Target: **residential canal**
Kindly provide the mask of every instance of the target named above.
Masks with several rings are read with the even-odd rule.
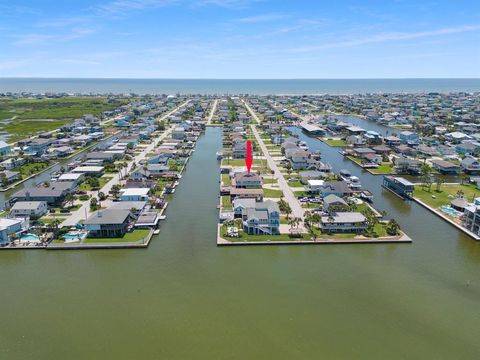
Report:
[[[0,251],[2,296],[0,339],[0,359],[80,359],[91,358],[114,359],[459,359],[477,359],[480,352],[480,245],[415,204],[402,201],[379,187],[380,179],[367,174],[318,140],[301,135],[313,150],[318,148],[335,169],[347,168],[375,193],[375,205],[397,219],[414,241],[410,244],[220,247],[215,246],[218,196],[218,164],[214,153],[221,148],[221,128],[209,128],[200,139],[168,209],[160,234],[146,250],[26,251]]]
[[[73,156],[69,158],[58,159],[53,161],[56,165],[18,185],[11,189],[4,192],[0,192],[0,210],[3,210],[5,207],[5,203],[10,197],[12,195],[23,188],[27,186],[33,186],[41,183],[46,181],[50,181],[51,175],[56,172],[59,172],[62,166],[66,167],[70,163],[74,161],[83,157],[86,153],[90,152],[94,148],[110,141],[114,138],[121,136],[118,134],[103,140],[102,140],[97,143],[92,147],[89,146],[85,149],[81,151]]]

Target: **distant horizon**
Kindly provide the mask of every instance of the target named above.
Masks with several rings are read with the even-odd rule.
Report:
[[[343,78],[284,78],[204,78],[196,77],[198,78],[180,77],[173,78],[165,77],[87,77],[80,77],[36,76],[7,76],[3,77],[0,77],[0,79],[54,79],[77,80],[87,79],[88,80],[214,80],[218,80],[237,81],[235,80],[247,81],[280,80],[278,81],[299,80],[312,80],[316,81],[323,80],[480,80],[480,77],[373,77],[363,78],[359,77]]]

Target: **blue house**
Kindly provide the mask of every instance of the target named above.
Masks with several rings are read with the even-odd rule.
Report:
[[[9,154],[11,151],[10,145],[8,144],[4,141],[0,141],[0,156],[4,156]]]
[[[419,136],[417,133],[410,131],[404,131],[399,134],[399,137],[402,144],[405,144],[414,145],[419,143]]]

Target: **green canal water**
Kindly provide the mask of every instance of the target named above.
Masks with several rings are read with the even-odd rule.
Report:
[[[201,138],[169,208],[159,236],[145,250],[49,251],[0,251],[1,276],[0,359],[480,359],[480,245],[415,204],[404,202],[377,187],[379,179],[362,173],[344,160],[337,152],[314,139],[306,138],[311,148],[317,146],[336,168],[349,168],[376,195],[375,205],[397,219],[414,240],[413,244],[218,248],[215,243],[217,218],[218,168],[215,153],[221,146],[221,129],[211,127]]]

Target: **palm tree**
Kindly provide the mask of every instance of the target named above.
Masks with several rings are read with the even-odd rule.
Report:
[[[389,235],[398,235],[400,232],[400,227],[398,223],[393,219],[392,219],[388,222],[386,230]]]
[[[435,178],[436,182],[436,191],[439,192],[441,191],[441,186],[444,182],[445,180],[442,176],[438,176]]]

